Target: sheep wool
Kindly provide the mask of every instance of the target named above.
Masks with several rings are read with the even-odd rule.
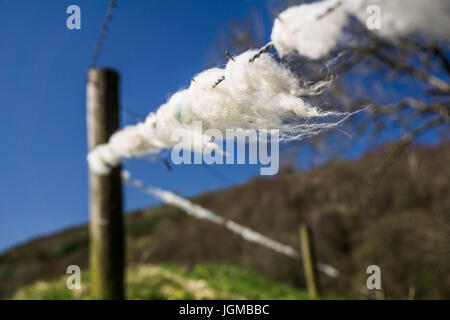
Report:
[[[350,13],[355,15],[364,24],[366,24],[368,17],[374,13],[367,9],[371,6],[377,6],[380,10],[380,15],[381,25],[379,30],[374,29],[378,34],[387,38],[393,39],[410,35],[414,33],[420,33],[435,40],[445,39],[450,40],[450,1],[446,0],[369,0],[346,0],[344,3],[345,9]]]
[[[299,96],[306,93],[317,94],[317,89],[326,85],[325,83],[303,88],[294,74],[278,62],[268,53],[259,54],[257,59],[252,59],[259,51],[249,50],[229,61],[224,69],[214,68],[202,72],[195,77],[190,86],[175,93],[154,113],[150,113],[145,122],[132,126],[128,126],[114,134],[107,144],[100,146],[88,154],[88,161],[92,170],[100,174],[106,174],[124,158],[141,156],[178,146],[179,141],[172,136],[176,129],[183,129],[183,135],[189,138],[181,140],[189,145],[182,145],[183,149],[201,153],[213,150],[223,154],[216,143],[211,142],[211,138],[198,130],[196,125],[200,122],[203,130],[217,129],[225,134],[227,129],[245,129],[265,130],[278,129],[282,140],[300,139],[304,136],[318,134],[321,130],[335,126],[340,122],[326,120],[331,116],[345,117],[349,115],[332,112],[325,112],[307,102]],[[326,119],[318,124],[317,119]]]
[[[347,21],[347,13],[342,8],[340,0],[325,0],[291,7],[284,11],[275,19],[272,31],[271,38],[280,57],[292,52],[296,52],[312,59],[317,59],[327,55],[338,43],[343,33],[343,29]]]
[[[248,62],[258,51],[250,50],[229,61],[224,70],[217,68],[207,70],[197,75],[187,91],[183,104],[177,111],[180,117],[180,121],[185,125],[189,125],[194,121],[202,121],[205,128],[215,128],[221,130],[233,128],[252,129],[283,129],[289,120],[308,119],[328,115],[297,96],[302,92],[299,82],[294,74],[275,60],[270,54],[265,53],[252,62]],[[216,86],[212,85],[224,75],[225,79]]]
[[[373,8],[378,8],[380,21],[379,29],[375,28],[374,32],[383,37],[392,40],[418,33],[426,36],[434,40],[450,40],[450,1],[446,0],[323,0],[291,7],[281,13],[274,22],[271,37],[275,47],[281,57],[294,51],[311,59],[319,59],[324,57],[341,44],[348,44],[350,38],[345,31],[345,26],[349,23],[352,16],[357,18],[364,26],[368,25],[371,16],[375,17]]]

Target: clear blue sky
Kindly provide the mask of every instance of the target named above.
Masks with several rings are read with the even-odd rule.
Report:
[[[3,171],[0,177],[0,251],[30,238],[88,221],[87,168],[86,164],[85,83],[86,70],[109,2],[98,0],[47,1],[0,0],[0,64],[0,115],[2,122],[0,133],[3,138],[0,165]],[[119,1],[99,61],[98,66],[110,66],[120,71],[122,79],[122,104],[144,115],[158,107],[172,93],[181,87],[188,85],[193,75],[205,68],[205,57],[219,34],[229,21],[249,16],[253,7],[265,12],[265,4],[261,1],[186,1],[182,0],[148,1]],[[153,163],[141,160],[127,161],[127,168],[137,176],[160,187],[188,196],[227,185],[198,166],[177,167],[170,173],[161,161]],[[241,182],[258,172],[258,167],[221,166],[219,170],[236,182]],[[125,188],[126,209],[154,205],[156,201],[131,189]],[[67,30],[66,25],[66,9],[71,3],[81,7],[82,30]],[[122,113],[123,124],[134,120]]]
[[[108,4],[108,0],[37,1],[0,0],[0,109],[2,145],[0,187],[0,251],[31,238],[88,221],[88,190],[86,157],[85,90],[86,71]],[[230,20],[246,18],[255,7],[265,14],[267,32],[271,27],[264,1],[217,1],[207,0],[119,1],[99,60],[99,66],[112,66],[121,73],[121,104],[143,115],[155,109],[166,100],[168,95],[189,84],[192,77],[205,67],[205,57],[219,34]],[[226,186],[231,183],[216,178],[200,166],[178,166],[170,173],[161,161],[152,163],[144,160],[126,161],[126,167],[136,176],[154,185],[188,196]],[[259,172],[259,166],[236,166],[217,167],[222,174],[235,183],[243,182]],[[132,189],[125,188],[126,210],[157,204],[155,200]],[[82,30],[67,30],[66,25],[66,8],[72,4],[80,5],[82,18]],[[122,125],[134,121],[122,112]]]

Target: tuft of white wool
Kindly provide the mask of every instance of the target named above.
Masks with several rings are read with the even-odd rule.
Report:
[[[103,144],[98,146],[88,154],[88,163],[91,170],[98,174],[106,174],[110,172],[112,168],[120,164],[123,158],[139,157],[149,154],[160,152],[162,149],[171,148],[179,144],[179,141],[171,139],[171,134],[173,130],[181,127],[172,127],[172,130],[162,129],[163,118],[161,123],[152,112],[147,118],[145,123],[141,123],[131,126],[127,126],[112,135],[107,144]],[[218,145],[210,141],[210,137],[203,135],[199,132],[184,127],[183,134],[189,138],[180,141],[190,143],[186,145],[182,144],[180,146],[184,149],[202,153],[207,148],[209,150],[216,150],[220,152]],[[195,149],[200,145],[202,149]]]
[[[202,121],[205,129],[212,128],[223,130],[232,128],[251,129],[282,129],[290,127],[286,122],[327,116],[331,114],[321,111],[298,96],[305,92],[295,75],[288,69],[276,61],[270,54],[264,53],[252,62],[248,61],[259,51],[255,50],[249,50],[229,61],[224,70],[217,68],[207,70],[197,75],[184,96],[180,114],[180,120],[184,125],[189,125],[194,121]],[[222,77],[226,78],[216,86],[212,85]]]
[[[450,0],[323,0],[291,7],[281,13],[274,22],[271,37],[275,47],[281,57],[293,51],[312,59],[318,59],[327,55],[341,43],[349,41],[348,37],[345,33],[345,27],[352,16],[356,17],[363,25],[367,25],[368,19],[374,16],[374,11],[368,10],[372,5],[377,6],[380,10],[381,29],[372,30],[381,36],[392,40],[418,33],[426,36],[434,40],[450,40]]]
[[[344,118],[349,115],[332,112],[325,112],[305,101],[300,95],[315,95],[326,86],[326,82],[301,86],[296,76],[267,53],[260,54],[258,58],[250,61],[259,51],[249,50],[229,61],[224,69],[214,68],[202,72],[195,77],[190,86],[175,93],[154,113],[150,113],[144,123],[126,127],[113,135],[107,144],[98,147],[89,154],[88,161],[91,169],[100,174],[106,174],[124,158],[142,156],[149,153],[159,152],[161,149],[177,147],[180,141],[174,141],[172,135],[176,129],[183,129],[183,135],[190,139],[182,139],[187,145],[180,146],[187,150],[200,153],[214,151],[224,154],[217,144],[211,142],[211,138],[198,130],[197,123],[201,122],[203,131],[212,128],[220,130],[225,134],[227,129],[249,129],[264,130],[279,129],[282,140],[299,139],[307,135],[314,135],[324,129],[336,126],[339,122],[327,120],[329,116]],[[219,84],[217,79],[224,79]]]
[[[379,6],[381,15],[381,29],[374,31],[380,35],[392,39],[408,36],[414,33],[420,33],[436,40],[443,39],[450,39],[450,0],[351,0],[346,0],[344,3],[345,9],[350,13],[354,14],[364,25],[373,12],[366,10],[372,5]]]
[[[225,85],[226,80],[215,86],[215,83],[224,75],[224,70],[219,68],[213,68],[204,71],[196,75],[189,88],[187,89],[182,102],[177,109],[177,117],[181,123],[187,126],[191,126],[196,121],[202,121],[204,129],[212,128],[223,129],[223,125],[217,126],[223,121],[228,121],[231,123],[238,121],[237,114],[238,110],[235,102],[230,93]]]
[[[87,159],[90,170],[98,174],[108,174],[112,168],[120,163],[121,159],[113,154],[109,145],[105,144],[97,147],[92,151],[88,155]]]
[[[313,59],[318,59],[328,54],[330,50],[336,47],[343,33],[343,29],[347,21],[347,14],[339,4],[343,1],[337,0],[325,0],[291,7],[281,13],[274,22],[271,37],[273,43],[280,57],[295,51],[300,54]]]

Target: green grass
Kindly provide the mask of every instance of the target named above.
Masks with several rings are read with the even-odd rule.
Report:
[[[127,299],[308,299],[307,295],[304,291],[271,281],[258,274],[239,267],[226,265],[198,265],[193,268],[171,265],[141,265],[130,268],[127,273]],[[22,288],[15,292],[12,299],[90,299],[89,292],[89,272],[83,272],[81,280],[82,288],[78,290],[69,290],[66,286],[66,277],[51,281],[40,281]]]
[[[204,280],[208,285],[212,289],[248,299],[308,299],[307,294],[303,291],[272,281],[254,272],[249,271],[243,268],[235,266],[206,264],[207,265],[198,265],[191,269],[175,266],[166,266],[168,269],[178,273],[184,277],[199,280]]]

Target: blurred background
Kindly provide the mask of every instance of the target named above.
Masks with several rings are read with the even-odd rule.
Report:
[[[361,38],[360,47],[345,50],[334,59],[312,61],[296,54],[280,59],[305,82],[335,76],[330,88],[312,101],[325,108],[350,111],[368,107],[366,111],[353,116],[340,127],[315,137],[281,145],[279,174],[273,177],[259,177],[259,165],[172,165],[167,154],[125,161],[124,166],[141,180],[186,197],[220,215],[233,220],[299,250],[298,227],[302,222],[311,226],[317,258],[341,270],[338,278],[320,277],[321,297],[366,298],[357,288],[366,284],[366,267],[376,263],[382,270],[382,298],[413,299],[450,299],[450,173],[449,122],[450,92],[430,85],[430,79],[437,78],[448,86],[450,78],[449,43],[432,41],[419,35],[395,43],[365,34],[363,27],[355,23],[351,28],[352,35]],[[86,76],[105,17],[108,1],[0,1],[1,120],[0,134],[4,136],[0,164],[4,169],[0,181],[0,298],[82,298],[88,296],[87,289],[72,293],[66,290],[64,277],[67,265],[75,264],[88,271],[88,183],[86,121]],[[121,75],[121,125],[134,124],[156,109],[174,92],[189,85],[195,74],[206,68],[224,65],[228,60],[225,49],[235,56],[250,48],[258,48],[269,41],[274,18],[286,8],[304,1],[265,0],[219,1],[118,1],[105,33],[97,64],[115,68]],[[128,277],[128,297],[133,298],[307,298],[300,262],[246,241],[219,226],[197,220],[134,189],[124,188]],[[77,4],[81,10],[81,30],[69,30],[66,26],[67,6]]]

